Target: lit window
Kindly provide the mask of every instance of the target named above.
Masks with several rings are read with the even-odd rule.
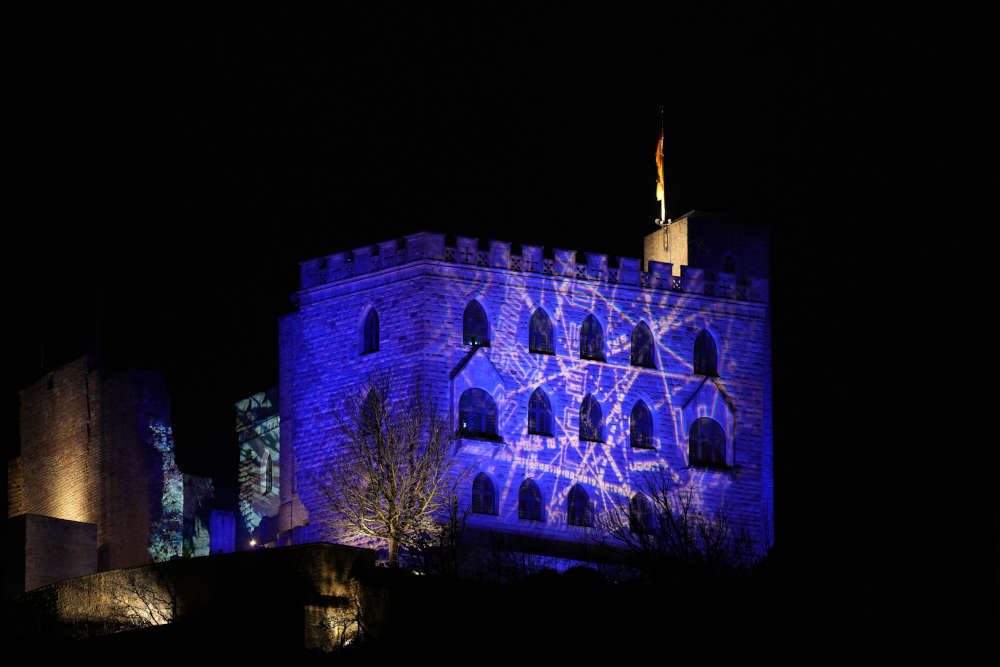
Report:
[[[652,449],[654,446],[652,433],[653,429],[652,418],[650,411],[644,402],[640,400],[636,403],[631,412],[630,419],[630,444],[632,448],[648,449]]]
[[[587,359],[604,361],[604,341],[603,330],[601,326],[593,315],[588,315],[581,326],[580,331],[580,358]]]
[[[718,352],[716,343],[713,337],[707,330],[702,330],[696,339],[694,350],[694,374],[713,376],[718,376],[717,366]]]
[[[549,354],[554,354],[553,333],[552,323],[543,309],[537,308],[531,318],[529,328],[529,351],[532,353]]]
[[[582,485],[576,484],[570,490],[568,497],[567,515],[569,525],[590,527],[592,523],[592,512],[588,495]]]
[[[485,312],[480,304],[475,301],[471,301],[466,308],[463,315],[463,344],[484,347],[490,346],[488,320]]]
[[[585,441],[603,442],[603,419],[601,407],[597,401],[589,393],[584,399],[581,405],[580,412],[579,439]]]
[[[529,399],[528,416],[528,433],[535,434],[552,436],[552,415],[550,403],[545,393],[540,388],[535,390]]]
[[[631,365],[648,368],[655,368],[654,351],[654,340],[651,331],[645,323],[641,322],[633,329],[631,340]]]
[[[495,489],[493,483],[487,474],[483,473],[479,473],[473,480],[472,491],[472,506],[471,510],[473,513],[493,515],[497,514],[495,498]]]
[[[720,468],[726,467],[726,437],[723,427],[713,419],[705,417],[695,420],[689,431],[689,464],[693,466],[702,466]]]
[[[379,319],[376,311],[373,307],[367,314],[364,321],[363,331],[362,354],[366,354],[378,351],[379,347]]]
[[[476,388],[466,390],[461,396],[459,403],[459,437],[499,441],[501,439],[497,432],[497,407],[491,396],[484,390]]]
[[[530,479],[526,479],[521,485],[518,494],[518,515],[520,519],[536,521],[542,521],[542,502],[540,490],[535,482]]]

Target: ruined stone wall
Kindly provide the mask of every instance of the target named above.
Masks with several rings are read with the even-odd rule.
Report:
[[[153,425],[170,426],[169,400],[161,378],[152,372],[130,371],[108,376],[91,367],[87,359],[82,357],[46,375],[21,392],[20,418],[21,438],[19,511],[97,526],[98,565],[101,570],[149,563],[150,526],[160,518],[163,495],[163,458],[153,443]],[[8,488],[9,499],[19,493],[13,485]]]
[[[23,507],[24,512],[84,523],[100,524],[101,515],[101,381],[98,373],[91,368],[86,358],[80,358],[42,377],[20,393],[21,464]]]
[[[24,503],[21,461],[20,456],[7,461],[7,488],[8,518],[24,513]]]
[[[161,378],[155,373],[144,371],[127,371],[108,378],[104,382],[103,441],[105,455],[102,467],[105,500],[100,528],[101,569],[114,569],[142,564],[150,561],[151,526],[161,518],[164,487],[163,455],[154,444],[157,428],[169,428],[170,418],[169,399]]]
[[[8,520],[4,588],[6,598],[68,578],[91,574],[97,571],[97,527],[93,524],[82,523],[31,514],[21,514]]]

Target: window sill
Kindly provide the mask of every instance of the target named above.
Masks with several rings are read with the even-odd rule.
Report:
[[[529,347],[529,353],[534,354],[549,356],[555,356],[555,352],[547,350],[531,349]]]
[[[546,433],[527,431],[527,435],[531,436],[535,436],[551,438],[556,437],[551,433]]]
[[[700,470],[705,471],[730,473],[735,471],[735,467],[726,465],[719,465],[696,463],[692,463],[685,467],[690,470]]]
[[[474,432],[460,431],[456,434],[456,438],[460,439],[482,441],[492,442],[498,444],[502,444],[504,441],[501,435],[494,434]]]

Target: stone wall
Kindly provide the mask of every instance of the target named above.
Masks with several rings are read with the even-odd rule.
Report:
[[[20,393],[21,460],[24,506],[24,512],[84,523],[99,524],[101,517],[101,502],[100,469],[102,454],[100,445],[101,419],[101,384],[98,373],[91,368],[86,358],[80,358],[44,376]]]
[[[157,425],[170,427],[170,404],[163,381],[155,372],[129,371],[105,379],[103,387],[105,397],[102,432],[104,455],[101,471],[104,490],[100,528],[101,569],[114,569],[146,563],[150,561],[151,526],[162,516],[164,473],[162,455],[153,442]]]
[[[97,527],[93,524],[82,523],[31,514],[22,514],[7,521],[7,554],[5,570],[5,598],[65,579],[95,573],[97,569]]]
[[[571,526],[566,521],[567,494],[574,484],[582,483],[598,513],[621,503],[664,469],[672,486],[695,491],[699,510],[723,513],[749,532],[760,549],[768,545],[771,525],[770,338],[767,304],[739,296],[739,290],[695,289],[699,271],[685,267],[683,290],[646,286],[662,277],[665,285],[673,285],[671,266],[653,264],[650,274],[639,275],[637,259],[610,270],[603,255],[589,255],[582,266],[571,251],[553,251],[554,260],[542,260],[542,249],[523,246],[517,271],[507,245],[491,242],[489,251],[478,250],[477,240],[459,238],[457,248],[431,252],[410,236],[404,247],[438,259],[404,262],[387,252],[355,251],[326,258],[328,263],[304,262],[298,313],[287,317],[284,328],[296,331],[297,345],[282,348],[282,374],[291,373],[289,399],[282,404],[295,422],[294,444],[301,498],[321,536],[326,514],[324,497],[316,481],[337,454],[336,433],[349,401],[372,373],[387,373],[399,397],[421,390],[454,422],[462,389],[483,387],[498,403],[501,443],[462,439],[459,454],[462,467],[488,474],[497,488],[499,515],[473,515],[469,521],[480,528],[572,541],[592,541],[596,529]],[[729,469],[719,470],[689,465],[688,433],[695,418],[714,417],[726,429]],[[466,361],[471,348],[462,344],[462,315],[470,300],[477,300],[489,316],[491,344]],[[551,402],[555,425],[553,438],[527,434],[527,403],[534,389],[542,387]],[[653,412],[655,449],[633,449],[628,440],[630,411],[639,399]],[[555,355],[532,354],[527,350],[530,315],[539,307],[545,310],[554,326]],[[695,336],[707,328],[719,344],[719,378],[693,374]],[[642,321],[650,327],[656,342],[656,369],[630,366],[630,333]],[[592,313],[604,329],[606,362],[579,358],[579,325]],[[604,414],[604,443],[579,440],[580,404],[588,393],[598,401]],[[528,476],[540,486],[545,510],[543,523],[518,519],[518,488]],[[362,320],[370,307],[378,309],[381,343],[376,353],[360,355]],[[471,492],[471,474],[460,491],[467,508]],[[549,270],[524,270],[537,261]],[[344,256],[363,266],[345,268]],[[429,245],[437,243],[435,235],[425,235]]]
[[[170,427],[170,402],[161,378],[155,373],[134,370],[109,376],[93,368],[85,356],[58,368],[20,392],[21,454],[20,458],[21,512],[96,525],[99,569],[112,569],[150,562],[150,526],[161,517],[164,478],[162,455],[153,444],[156,425]]]
[[[8,518],[24,513],[24,503],[21,461],[20,457],[16,457],[8,460],[7,465],[7,488]]]
[[[296,373],[297,361],[301,345],[299,319],[296,313],[279,318],[279,403],[281,411],[280,449],[282,453],[282,464],[280,470],[280,497],[281,505],[278,518],[279,541],[284,544],[298,542],[294,536],[306,533],[310,518],[299,496],[298,481],[298,460],[295,455],[296,431],[296,405],[291,401]]]

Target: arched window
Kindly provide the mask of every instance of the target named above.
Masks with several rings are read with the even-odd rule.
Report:
[[[533,393],[529,399],[528,414],[528,432],[532,434],[547,435],[552,436],[552,414],[550,402],[545,393],[541,388],[537,388]]]
[[[706,330],[702,330],[696,338],[694,350],[694,373],[703,375],[714,376],[718,376],[717,366],[718,354],[716,342],[711,334]]]
[[[482,307],[478,302],[473,300],[469,303],[464,312],[463,317],[463,344],[484,347],[490,346],[488,320],[485,312]]]
[[[364,321],[362,348],[362,354],[366,354],[378,351],[380,334],[379,329],[379,318],[376,310],[373,308],[368,311]]]
[[[376,391],[370,390],[362,403],[359,418],[360,418],[359,429],[363,435],[369,435],[377,433],[381,427],[381,406],[379,401],[379,397]]]
[[[529,327],[529,352],[533,353],[548,354],[554,354],[553,331],[552,324],[547,314],[541,308],[537,308],[531,317]]]
[[[473,513],[493,515],[497,514],[495,496],[495,487],[489,476],[485,473],[481,472],[474,478],[472,488],[472,506],[471,510]]]
[[[273,485],[273,465],[270,453],[268,452],[265,456],[263,470],[263,495],[267,495],[272,491]]]
[[[689,431],[689,466],[726,467],[726,436],[723,427],[713,419],[705,417],[695,420]]]
[[[603,330],[601,326],[593,315],[588,315],[581,326],[580,331],[580,357],[586,359],[604,361],[604,339]]]
[[[576,484],[569,490],[567,513],[568,521],[569,525],[590,527],[592,523],[592,514],[588,495],[582,485]]]
[[[631,412],[630,419],[630,444],[632,448],[651,449],[654,447],[653,438],[653,426],[651,413],[645,403],[641,400],[636,403]]]
[[[498,441],[500,438],[497,432],[497,407],[491,396],[484,390],[477,388],[465,390],[459,400],[459,429],[461,437],[465,437]]]
[[[629,506],[629,523],[630,531],[638,535],[644,535],[652,532],[652,523],[653,513],[651,504],[647,497],[641,493],[637,493],[630,499]]]
[[[655,368],[654,351],[654,340],[651,331],[644,322],[640,322],[633,330],[631,337],[631,365],[648,368]]]
[[[519,488],[518,497],[518,515],[520,519],[539,521],[543,521],[542,510],[542,502],[540,490],[535,482],[531,479],[526,479]]]
[[[603,442],[603,420],[602,411],[600,405],[589,393],[584,399],[581,405],[580,414],[579,439],[587,441]]]

